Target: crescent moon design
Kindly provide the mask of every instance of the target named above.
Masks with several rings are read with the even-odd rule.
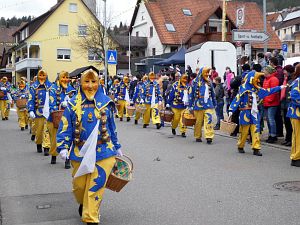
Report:
[[[68,127],[68,122],[66,118],[64,117],[66,116],[62,116],[61,121],[63,122],[63,126],[61,132],[59,133],[62,133],[66,131]]]
[[[294,108],[293,107],[289,107],[291,111],[291,114],[294,114]]]
[[[245,122],[249,123],[250,121],[250,119],[248,118],[246,113],[245,113],[243,118]]]
[[[198,100],[196,104],[200,109],[202,106]]]
[[[296,114],[300,119],[300,108],[298,106],[296,110]]]

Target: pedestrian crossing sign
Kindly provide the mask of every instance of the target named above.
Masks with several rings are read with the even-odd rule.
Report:
[[[107,55],[106,53],[107,57],[107,63],[110,64],[116,65],[117,63],[117,51],[115,50],[107,50]]]

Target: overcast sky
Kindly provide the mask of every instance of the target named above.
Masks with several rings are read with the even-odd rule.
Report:
[[[54,5],[58,0],[0,0],[0,17],[10,18],[14,16],[19,17],[32,15],[36,17],[42,14],[50,9],[50,7]],[[133,15],[134,7],[137,1],[135,0],[107,0],[107,10],[109,15],[110,13],[112,20],[112,24],[119,24],[120,21],[125,22],[128,26]],[[102,1],[98,0],[96,1]]]

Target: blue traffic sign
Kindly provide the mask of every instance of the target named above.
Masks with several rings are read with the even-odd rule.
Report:
[[[288,52],[288,45],[286,44],[282,44],[282,51],[284,52]]]
[[[107,63],[109,64],[116,65],[117,63],[117,51],[115,50],[107,50],[107,54],[106,55],[107,59]]]

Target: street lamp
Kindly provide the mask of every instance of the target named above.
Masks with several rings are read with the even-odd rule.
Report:
[[[106,5],[106,0],[102,0],[104,1],[104,25],[103,23],[104,29],[104,41],[105,63],[104,68],[105,68],[104,72],[105,80],[105,84],[107,90],[108,88],[108,70],[107,57],[106,53],[107,55],[107,29],[106,8],[107,8]]]

